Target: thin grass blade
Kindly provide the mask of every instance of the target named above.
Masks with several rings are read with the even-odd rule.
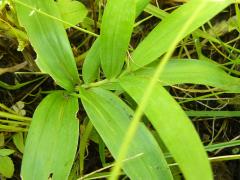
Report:
[[[132,56],[131,66],[131,70],[136,70],[152,62],[164,54],[168,50],[175,38],[183,27],[187,21],[197,8],[198,8],[199,4],[204,4],[204,11],[202,11],[201,15],[197,16],[194,21],[188,29],[182,36],[183,38],[195,30],[213,17],[222,10],[231,4],[234,1],[228,0],[215,1],[211,0],[191,0],[186,3],[170,14],[157,25],[154,29],[139,45],[133,53]]]
[[[106,144],[112,154],[116,159],[123,138],[130,123],[130,120],[133,114],[133,112],[127,105],[111,92],[99,88],[95,88],[87,91],[83,89],[80,90],[81,99],[84,107],[91,121],[98,132]],[[170,171],[162,153],[156,141],[143,124],[140,124],[139,128],[136,134],[134,139],[131,143],[131,147],[128,152],[128,154],[124,163],[123,168],[126,174],[132,179],[162,179],[167,180],[172,178]]]
[[[49,95],[41,102],[34,114],[33,119],[28,134],[24,151],[21,173],[22,179],[27,180],[39,180],[48,179],[50,176],[53,179],[67,179],[71,169],[74,159],[77,148],[79,131],[78,129],[79,125],[76,115],[78,108],[78,98],[70,96],[65,91],[59,91],[61,92],[56,92]]]
[[[208,180],[212,179],[212,174],[209,162],[205,151],[198,135],[193,126],[191,122],[187,116],[178,104],[164,88],[163,88],[159,82],[155,87],[155,88],[152,94],[144,111],[147,116],[155,128],[159,135],[162,140],[178,164],[184,175],[186,179],[202,180],[203,179]],[[133,76],[126,76],[120,80],[120,84],[133,99],[138,103],[140,103],[143,94],[149,83],[149,80]]]
[[[79,83],[78,73],[74,58],[68,39],[66,32],[62,23],[56,20],[50,18],[43,14],[36,11],[37,10],[43,12],[60,19],[61,15],[55,2],[47,0],[14,0],[19,20],[21,24],[26,30],[31,43],[37,54],[37,63],[43,73],[44,72],[49,73],[58,84],[67,90],[74,90],[75,85]]]

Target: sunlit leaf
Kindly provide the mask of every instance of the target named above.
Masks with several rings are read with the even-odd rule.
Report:
[[[24,151],[23,161],[22,164],[21,175],[24,180],[38,180],[48,179],[48,177],[52,177],[54,179],[67,179],[71,169],[74,159],[77,147],[78,141],[78,121],[76,118],[76,114],[78,110],[78,100],[76,97],[72,97],[65,92],[61,91],[59,92],[55,92],[47,96],[40,104],[34,114],[33,119],[28,134]]]
[[[154,126],[160,137],[178,164],[184,175],[186,179],[202,180],[203,179],[207,180],[212,179],[212,175],[210,165],[208,159],[201,142],[200,139],[191,122],[187,116],[178,104],[164,88],[158,83],[153,91],[146,107],[144,111],[146,115]],[[133,76],[126,76],[120,80],[120,84],[134,100],[138,103],[140,103],[143,95],[149,83],[149,80]]]
[[[219,90],[223,90],[228,92],[232,92],[239,93],[240,91],[240,79],[235,77],[231,76],[227,73],[216,63],[209,61],[202,60],[186,59],[174,59],[169,61],[162,73],[159,79],[164,85],[172,85],[188,83],[195,84],[201,84],[210,86],[218,88]],[[153,75],[156,69],[156,66],[148,66],[133,73],[138,76],[146,79],[150,79]]]
[[[24,146],[23,133],[19,132],[21,133],[16,133],[13,137],[13,141],[18,150],[19,150],[22,154],[24,150]]]
[[[117,155],[124,136],[129,125],[133,112],[127,105],[111,92],[99,88],[95,88],[87,91],[83,89],[80,90],[81,98],[82,102],[87,113],[92,123],[104,141],[110,151],[115,159]],[[132,179],[139,179],[140,176],[142,180],[143,179],[172,179],[169,169],[161,151],[156,141],[143,124],[140,124],[139,128],[132,142],[125,161],[123,167],[126,174]]]
[[[100,39],[98,38],[94,43],[92,46],[85,59],[84,62],[82,70],[83,79],[85,83],[89,83],[92,82],[97,79],[99,73],[100,61]]]
[[[138,16],[145,7],[149,4],[150,0],[136,0],[136,16]]]
[[[55,2],[47,0],[14,0],[19,20],[21,24],[26,30],[31,43],[37,54],[37,63],[41,70],[42,71],[50,74],[57,83],[58,84],[68,90],[73,90],[75,86],[79,81],[77,69],[72,51],[69,43],[68,38],[62,23],[47,16],[48,15],[61,19],[60,13]]]
[[[100,60],[101,62],[100,55],[101,44],[100,41],[100,36],[94,43],[92,47],[88,53],[87,56],[84,61],[83,68],[83,78],[86,83],[88,83],[92,82],[97,79],[98,73],[100,66]],[[136,3],[136,16],[138,16],[144,8],[149,2],[151,0],[137,0]]]
[[[83,20],[86,16],[88,12],[88,11],[84,5],[80,2],[75,0],[57,0],[57,2],[56,2],[60,12],[62,19],[63,20],[74,25],[75,25],[83,21]],[[71,26],[67,25],[63,25],[66,27],[64,28],[68,28]]]
[[[234,1],[228,0],[215,1],[211,0],[191,0],[186,3],[174,11],[161,21],[139,45],[133,53],[132,56],[131,66],[131,70],[135,70],[140,68],[150,63],[158,58],[164,54],[168,50],[172,43],[178,35],[180,31],[188,20],[192,18],[191,16],[194,12],[201,4],[204,11],[201,11],[201,15],[193,17],[194,21],[184,34],[182,35],[182,39],[189,34],[208,21],[222,10],[232,3]]]
[[[0,149],[0,156],[7,156],[13,154],[15,151],[11,149]]]
[[[101,64],[104,74],[105,72],[106,77],[110,79],[116,77],[120,72],[123,66],[126,55],[132,32],[134,24],[135,16],[135,11],[136,5],[134,0],[112,0],[107,2],[106,8],[105,8],[102,21],[100,37],[101,47],[100,52]]]
[[[6,156],[2,157],[0,155],[0,174],[8,178],[11,178],[13,176],[14,170],[14,165],[10,157]]]

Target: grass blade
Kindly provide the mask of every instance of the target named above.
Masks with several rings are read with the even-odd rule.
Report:
[[[79,83],[78,73],[73,54],[65,31],[62,23],[58,21],[54,20],[35,11],[34,8],[39,10],[55,17],[61,17],[56,4],[54,1],[42,0],[14,0],[19,20],[21,24],[26,30],[31,43],[37,54],[37,63],[43,73],[44,72],[50,74],[57,83],[64,88],[68,90],[74,90],[74,86]],[[32,7],[32,9],[28,7]]]
[[[76,114],[78,110],[78,100],[76,97],[72,97],[62,91],[56,92],[49,95],[41,102],[34,114],[33,119],[28,134],[26,144],[24,151],[21,173],[22,179],[27,180],[37,180],[48,179],[50,176],[54,179],[67,179],[70,172],[75,155],[77,147],[79,130],[78,129],[78,121],[76,117]]]
[[[190,121],[182,109],[166,90],[158,83],[153,91],[146,107],[144,111],[147,116],[157,131],[161,138],[164,143],[171,153],[178,164],[184,175],[186,179],[192,179],[198,180],[206,179],[204,180],[212,179],[212,175],[210,165],[208,159],[198,135]],[[132,76],[121,78],[120,83],[121,85],[127,92],[137,103],[141,102],[142,97],[149,83],[149,80]]]
[[[199,16],[195,17],[194,23],[192,23],[188,30],[181,35],[181,38],[183,38],[192,32],[203,24],[208,21],[218,13],[234,1],[228,0],[217,1],[209,0],[191,0],[186,3],[170,14],[163,20],[159,24],[139,45],[133,53],[132,56],[131,66],[131,70],[135,70],[140,68],[150,63],[158,58],[164,54],[168,50],[175,38],[183,27],[188,19],[190,14],[193,14],[200,4],[204,3],[204,11]]]
[[[186,114],[190,117],[240,117],[240,111],[186,111]]]
[[[233,77],[228,74],[216,63],[209,61],[202,60],[186,59],[171,59],[165,67],[159,79],[164,85],[172,85],[188,83],[195,84],[199,84],[206,85],[218,88],[225,91],[233,93],[240,93],[240,79]],[[157,67],[154,66],[148,66],[133,73],[137,76],[142,77],[147,79],[151,79]]]
[[[109,149],[114,157],[116,158],[124,135],[130,123],[130,120],[133,114],[133,112],[127,105],[111,92],[99,88],[95,88],[88,91],[82,89],[80,90],[81,98],[82,102],[87,113],[91,121],[98,132],[103,139]],[[172,179],[170,171],[159,147],[155,140],[142,123],[140,126],[133,141],[131,143],[131,147],[128,152],[123,168],[127,175],[132,179],[139,179],[140,176],[142,180],[143,179]]]
[[[100,52],[101,64],[103,71],[108,79],[114,78],[119,74],[122,69],[126,55],[127,51],[134,25],[136,4],[134,0],[112,0],[107,2],[106,8],[105,8],[102,21],[100,37],[101,43],[101,48]]]

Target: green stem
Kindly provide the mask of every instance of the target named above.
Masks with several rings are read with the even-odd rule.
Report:
[[[118,82],[117,81],[117,79],[113,79],[109,80],[108,79],[104,79],[104,80],[92,83],[88,84],[84,84],[80,86],[86,89],[94,87],[98,87],[102,85],[104,85],[108,83]],[[77,87],[77,90],[79,90],[79,87]]]
[[[5,112],[1,112],[0,110],[0,117],[3,117],[16,120],[21,121],[26,121],[30,122],[32,119],[33,118],[25,117],[21,116],[12,114]]]
[[[13,110],[4,105],[5,104],[0,103],[0,108],[1,108],[9,112],[10,113],[18,115],[17,114],[14,110]]]
[[[93,126],[91,122],[89,121],[87,125],[85,130],[84,130],[83,134],[80,138],[80,143],[79,150],[80,148],[79,152],[80,150],[79,154],[80,172],[80,177],[84,176],[83,175],[84,167],[84,162],[85,150],[87,146],[88,140],[91,132],[93,128]]]

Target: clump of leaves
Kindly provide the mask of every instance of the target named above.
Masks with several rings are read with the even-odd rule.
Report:
[[[227,74],[219,65],[209,60],[171,59],[172,54],[179,41],[191,33],[233,2],[229,0],[216,1],[210,0],[190,0],[165,17],[128,57],[127,54],[135,19],[138,15],[149,2],[148,0],[109,0],[105,8],[101,25],[100,35],[88,53],[83,65],[82,74],[78,74],[77,67],[64,27],[69,27],[78,22],[67,22],[69,17],[64,17],[65,7],[81,7],[81,17],[86,15],[84,6],[75,1],[63,0],[57,2],[46,0],[13,0],[20,23],[25,29],[32,45],[37,54],[37,64],[42,72],[48,73],[64,90],[50,93],[40,104],[36,110],[29,130],[22,164],[21,175],[24,180],[41,179],[67,179],[73,163],[78,144],[79,130],[79,123],[76,117],[79,106],[78,101],[79,97],[91,122],[116,160],[115,165],[109,179],[116,179],[121,168],[132,179],[174,179],[173,174],[157,141],[143,123],[139,123],[143,114],[148,118],[166,147],[172,155],[186,179],[213,179],[209,161],[199,137],[190,120],[181,107],[163,86],[186,83],[202,84],[212,86],[227,92],[236,93],[240,92],[240,80]],[[126,92],[139,105],[135,111],[118,96]],[[102,69],[104,76],[99,76],[100,69]]]

